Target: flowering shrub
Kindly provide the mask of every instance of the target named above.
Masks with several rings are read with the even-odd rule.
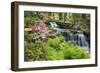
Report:
[[[48,37],[48,32],[44,22],[42,21],[40,21],[38,22],[33,26],[31,26],[31,27],[33,34],[35,34],[35,36],[33,38],[33,39],[38,36],[41,36],[39,37],[43,39]]]

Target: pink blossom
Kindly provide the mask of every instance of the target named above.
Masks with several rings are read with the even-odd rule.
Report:
[[[39,26],[39,30],[42,32],[42,36],[43,38],[47,38],[48,36],[48,32],[46,27],[44,26]]]
[[[40,26],[40,31],[44,32],[44,31],[48,30],[43,26]]]
[[[45,23],[43,21],[39,21],[38,24],[41,26],[45,26]]]
[[[36,30],[34,26],[31,26],[32,31],[35,31]]]
[[[35,26],[31,26],[32,31],[38,30],[42,33],[40,34],[42,38],[47,38],[48,36],[48,32],[44,22],[42,21],[40,21],[36,24],[39,24]]]

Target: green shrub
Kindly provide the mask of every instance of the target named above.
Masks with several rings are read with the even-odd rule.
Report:
[[[52,47],[49,46],[45,48],[45,51],[47,56],[47,60],[63,60],[64,59],[63,52],[59,51],[55,51],[57,50]]]
[[[28,27],[31,25],[31,19],[32,21],[31,17],[25,17],[24,22],[25,25],[23,26]]]
[[[25,41],[29,42],[33,42],[32,41],[33,34],[28,32],[24,32],[24,37]]]
[[[25,49],[25,56],[26,60],[25,58],[26,62],[28,60],[33,60],[31,61],[35,60],[36,56],[37,56],[37,52],[35,46],[35,44],[31,42],[32,43],[27,43],[27,45]]]
[[[25,27],[30,27],[30,25],[34,25],[38,20],[39,22],[39,18],[35,17],[25,17],[24,22],[25,26],[24,24]]]
[[[63,47],[60,48],[63,48],[64,58],[67,59],[85,59],[89,58],[89,54],[87,52],[84,48],[80,48],[73,44],[69,43],[65,43],[65,45],[63,42]]]
[[[76,46],[76,45],[72,43],[66,42],[63,36],[61,36],[57,37],[59,36],[56,37],[52,39],[53,38],[48,39],[48,45],[52,47],[53,50],[54,48],[53,54],[52,52],[52,56],[54,53],[54,57],[52,58],[56,57],[58,57],[56,59],[54,60],[58,59],[59,56],[60,57],[62,58],[61,59],[63,58],[61,56],[63,56],[64,59],[85,59],[89,58],[89,53],[87,53],[87,52],[84,48],[80,48]],[[60,52],[60,55],[57,54]],[[51,51],[50,49],[49,53]],[[56,53],[55,51],[56,49]],[[56,55],[58,56],[55,56]]]

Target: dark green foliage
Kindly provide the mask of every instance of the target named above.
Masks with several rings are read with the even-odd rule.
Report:
[[[26,24],[23,26],[27,27],[31,27],[30,26],[35,24],[39,19],[36,17],[25,17],[24,23]]]
[[[32,17],[33,16],[33,12],[31,11],[24,11],[24,17]]]
[[[33,42],[32,41],[33,34],[29,32],[24,32],[24,37],[25,41],[29,42]]]
[[[31,61],[35,60],[36,56],[37,56],[35,44],[31,42],[32,43],[27,43],[26,47],[25,48],[25,60],[27,61],[31,60]]]

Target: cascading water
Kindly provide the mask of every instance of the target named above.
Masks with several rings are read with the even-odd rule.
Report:
[[[57,30],[58,33],[62,33],[60,32],[64,33],[65,39],[66,39],[70,42],[73,42],[77,44],[77,46],[85,48],[88,52],[89,50],[89,45],[87,41],[85,36],[82,31],[78,31],[76,30],[74,31],[73,29],[73,32],[76,32],[76,34],[73,34],[70,30],[66,29],[62,29],[58,27],[58,25],[54,22],[50,22],[51,28],[55,30]]]
[[[78,46],[86,48],[86,50],[90,51],[89,50],[89,45],[84,34],[82,33],[84,32],[78,31],[75,35],[75,39],[76,43]]]
[[[59,26],[54,22],[50,22],[52,28],[57,28]]]
[[[64,31],[63,34],[64,35],[66,40],[70,42],[74,42],[74,38],[73,34],[69,31],[67,29],[67,32]]]

